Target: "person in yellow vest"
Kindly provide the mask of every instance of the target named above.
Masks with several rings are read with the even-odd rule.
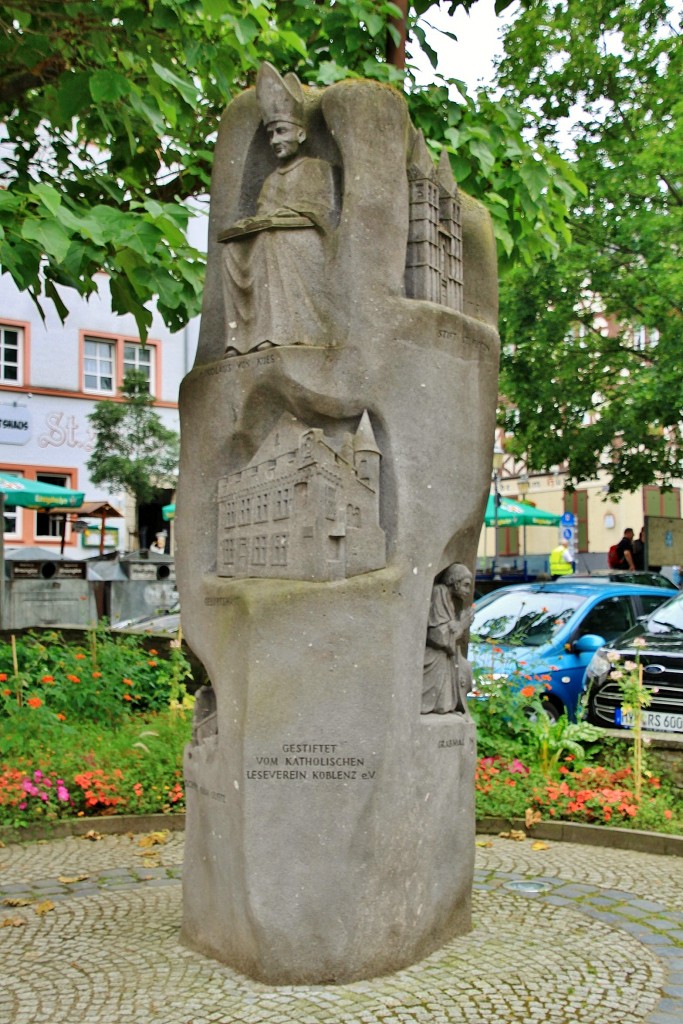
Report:
[[[549,567],[551,578],[554,580],[561,576],[567,575],[573,573],[573,565],[571,555],[568,549],[569,545],[567,540],[563,540],[550,552],[549,559]]]

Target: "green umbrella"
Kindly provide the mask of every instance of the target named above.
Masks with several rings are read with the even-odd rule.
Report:
[[[84,498],[84,493],[41,482],[7,474],[0,474],[0,494],[4,496],[4,504],[34,509],[76,508],[82,505]]]
[[[530,504],[506,498],[500,498],[496,516],[495,495],[489,495],[484,520],[486,526],[512,527],[525,526],[557,526],[561,520],[561,515],[542,510]]]

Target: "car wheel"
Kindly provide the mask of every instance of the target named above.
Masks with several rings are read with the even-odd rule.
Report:
[[[564,709],[560,708],[552,699],[542,696],[541,701],[544,713],[551,722],[555,722],[559,720],[564,712]],[[530,721],[534,721],[537,716],[537,709],[532,707],[526,707],[525,714]]]

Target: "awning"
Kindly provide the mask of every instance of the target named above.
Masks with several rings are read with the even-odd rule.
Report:
[[[498,527],[539,526],[557,526],[561,520],[561,515],[545,511],[525,502],[521,502],[506,498],[500,498],[496,517],[495,495],[489,495],[484,520],[485,526],[495,526],[497,521]]]
[[[84,493],[37,481],[7,474],[0,474],[0,494],[4,495],[5,505],[16,506],[34,509],[76,508],[82,505],[84,498]]]

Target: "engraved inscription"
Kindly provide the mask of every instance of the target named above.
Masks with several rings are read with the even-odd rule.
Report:
[[[367,757],[342,752],[342,743],[284,743],[277,754],[267,754],[255,755],[254,760],[256,767],[249,767],[245,772],[247,780],[308,781],[351,781],[372,780],[376,775],[376,769],[368,764]]]

